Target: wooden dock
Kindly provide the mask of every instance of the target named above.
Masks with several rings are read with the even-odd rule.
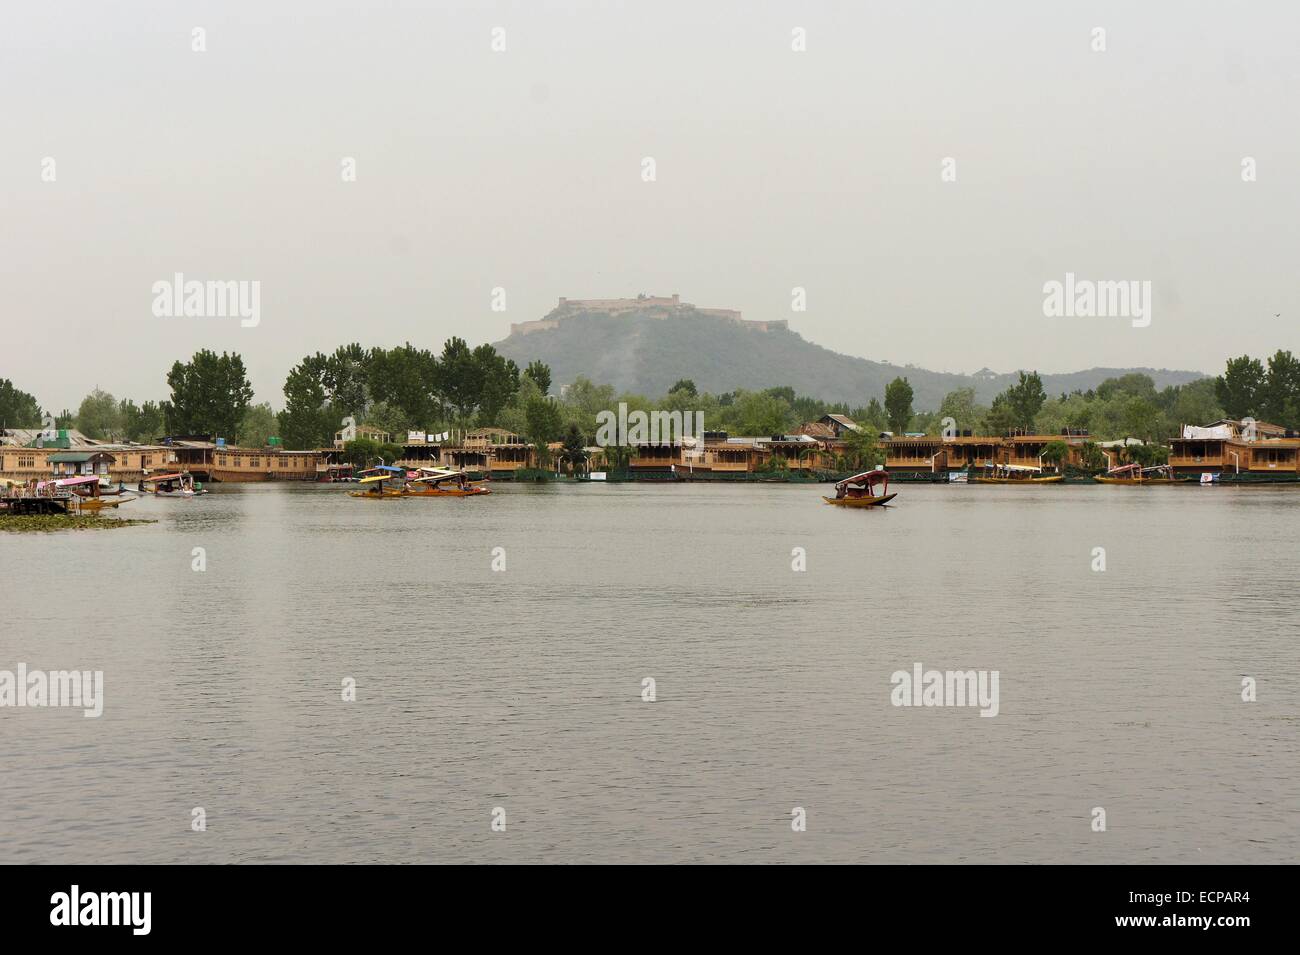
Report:
[[[29,491],[25,489],[16,488],[0,495],[0,514],[23,515],[57,514],[76,515],[81,513],[81,497],[70,492],[48,493]]]

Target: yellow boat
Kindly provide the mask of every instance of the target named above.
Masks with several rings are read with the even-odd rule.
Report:
[[[490,489],[469,481],[466,472],[447,469],[420,468],[423,476],[407,483],[403,491],[406,496],[425,497],[463,497],[483,495],[491,493]]]
[[[968,478],[968,483],[985,484],[1004,484],[1017,485],[1043,483],[1057,483],[1063,481],[1063,475],[1053,475],[1055,476],[1020,478],[992,477],[977,477],[973,476]]]
[[[1105,476],[1094,474],[1093,479],[1097,483],[1134,486],[1157,484],[1170,484],[1183,483],[1174,478],[1171,468],[1167,465],[1145,468],[1135,463],[1110,470]]]
[[[396,473],[400,471],[403,476],[405,472],[400,469],[383,469],[383,473],[375,474],[360,479],[358,484],[371,486],[365,490],[349,491],[349,495],[355,498],[379,500],[400,499],[405,496],[403,488],[386,486],[385,482],[399,479]]]
[[[999,464],[983,470],[988,473],[978,474],[971,470],[968,476],[968,483],[989,484],[1008,484],[1012,485],[1046,483],[1057,483],[1063,481],[1064,475],[1053,475],[1043,476],[1041,468],[1030,466]]]
[[[121,504],[137,499],[130,496],[107,499],[101,496],[101,489],[98,477],[90,475],[60,479],[53,482],[55,487],[68,490],[76,497],[78,510],[85,512],[98,511],[107,508],[116,508]]]
[[[836,484],[836,498],[822,496],[825,503],[838,506],[857,507],[874,507],[886,505],[896,497],[897,493],[888,493],[888,473],[882,470],[873,470],[850,477]],[[881,485],[881,494],[875,494],[876,485]]]

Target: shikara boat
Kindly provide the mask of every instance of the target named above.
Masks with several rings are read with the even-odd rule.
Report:
[[[408,482],[405,489],[405,495],[420,497],[465,497],[492,493],[489,488],[482,486],[481,482],[470,482],[467,472],[440,468],[420,468],[421,477]]]
[[[406,477],[406,469],[393,466],[381,465],[363,471],[358,483],[363,489],[348,492],[350,496],[363,499],[380,500],[400,499],[405,496],[403,487]]]
[[[1167,465],[1144,468],[1135,463],[1108,470],[1107,475],[1094,475],[1093,480],[1099,483],[1135,486],[1140,485],[1181,483],[1173,476],[1172,469]]]
[[[100,497],[107,496],[117,496],[125,493],[125,485],[120,480],[115,484],[104,477],[100,477],[98,481],[99,493]]]
[[[106,508],[116,508],[121,504],[136,500],[136,497],[115,497],[108,499],[101,496],[103,492],[98,477],[93,475],[85,475],[54,480],[53,487],[71,492],[77,499],[77,506],[82,511],[96,511]]]
[[[1063,481],[1063,475],[1043,475],[1041,468],[1032,466],[1000,464],[981,469],[971,471],[967,483],[992,484],[1034,484],[1057,483]]]
[[[139,493],[163,497],[190,498],[197,495],[208,493],[206,489],[196,485],[192,475],[187,472],[174,472],[165,474],[153,475],[141,480],[137,489]]]
[[[824,502],[832,505],[854,507],[870,507],[886,505],[896,497],[897,493],[888,493],[888,473],[883,470],[872,470],[844,479],[836,484],[836,497],[823,497]],[[881,492],[875,493],[878,486]]]

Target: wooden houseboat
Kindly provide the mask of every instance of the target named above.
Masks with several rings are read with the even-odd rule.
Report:
[[[214,445],[208,467],[208,478],[215,482],[313,481],[317,480],[325,456],[320,451],[290,451],[274,445],[256,449]]]
[[[1300,436],[1274,425],[1248,424],[1225,419],[1205,427],[1183,426],[1178,437],[1171,440],[1168,464],[1175,477],[1191,481],[1234,483],[1291,483],[1300,480]]]

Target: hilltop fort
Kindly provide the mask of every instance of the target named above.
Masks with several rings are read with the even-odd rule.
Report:
[[[602,299],[571,299],[560,296],[557,307],[542,319],[510,324],[510,334],[523,336],[536,332],[557,329],[562,321],[568,318],[586,315],[601,315],[616,316],[634,313],[641,317],[656,319],[679,317],[702,316],[723,319],[754,330],[763,331],[789,328],[786,320],[764,321],[746,321],[739,310],[700,307],[680,301],[680,294],[674,293],[669,297],[638,295],[634,298]]]

